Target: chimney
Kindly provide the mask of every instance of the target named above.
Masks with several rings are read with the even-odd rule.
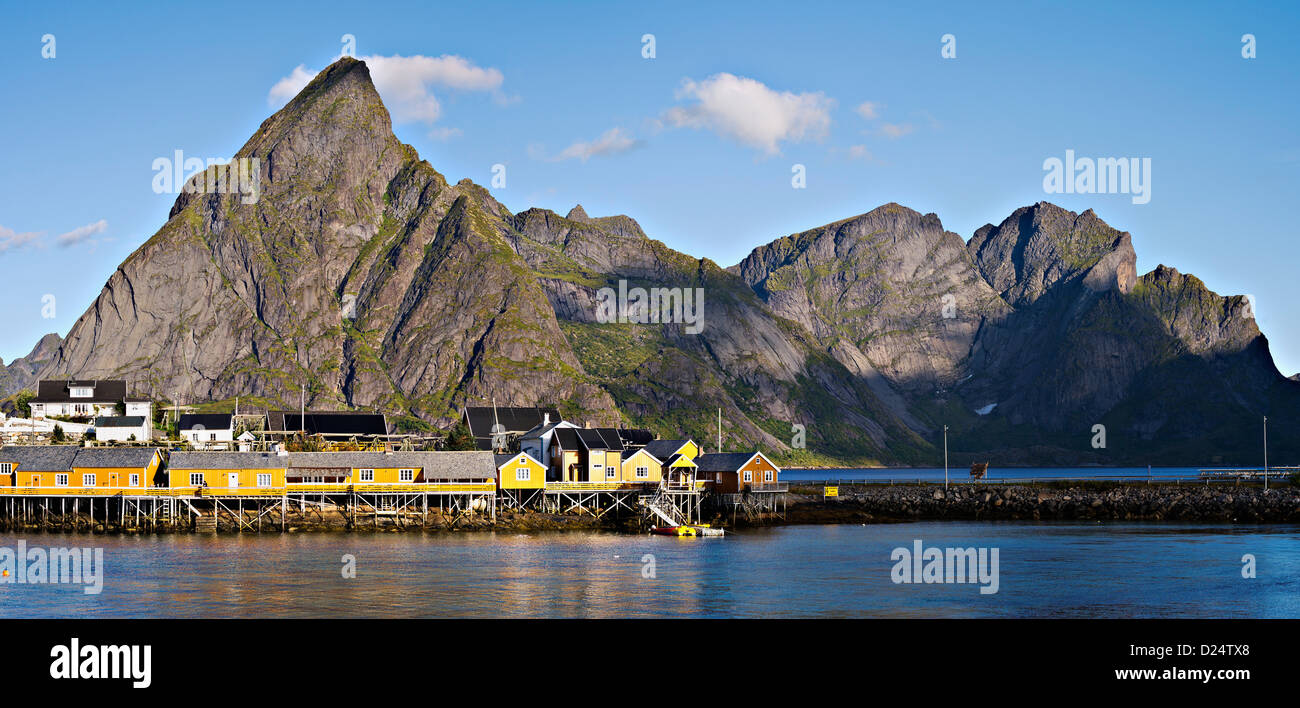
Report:
[[[549,425],[550,421],[550,419],[549,412],[544,412],[543,417],[543,425]]]
[[[584,424],[585,428],[589,429],[592,428],[592,424],[590,420],[586,420]]]

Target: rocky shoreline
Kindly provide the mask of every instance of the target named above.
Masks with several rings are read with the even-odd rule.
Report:
[[[825,500],[810,490],[791,491],[785,524],[838,523],[863,523],[918,520],[1127,520],[1244,523],[1300,523],[1300,488],[1285,484],[1266,490],[1259,486],[1192,485],[1113,483],[1076,483],[1068,485],[954,485],[945,491],[941,485],[863,485],[839,488],[839,497]]]

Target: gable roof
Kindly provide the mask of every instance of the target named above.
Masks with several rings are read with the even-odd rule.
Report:
[[[490,438],[495,420],[509,433],[524,433],[541,424],[548,413],[551,422],[557,423],[563,420],[557,408],[550,407],[481,406],[483,407],[466,407],[463,416],[475,438]]]
[[[736,472],[748,462],[761,453],[755,452],[742,452],[740,453],[714,453],[702,455],[695,460],[700,472]]]
[[[182,470],[201,469],[205,470],[222,469],[279,469],[288,467],[288,457],[274,453],[262,452],[172,452],[168,466],[172,469]]]
[[[603,437],[598,429],[585,428],[578,428],[577,433],[578,439],[585,448],[589,450],[622,450],[621,441],[617,446],[611,447],[605,437]]]
[[[68,445],[44,445],[40,446],[7,446],[0,448],[0,462],[16,463],[19,471],[51,471],[62,472],[71,470],[73,461],[81,447]]]
[[[30,402],[37,403],[81,402],[88,403],[112,403],[125,400],[128,391],[125,380],[113,380],[39,380],[37,395]],[[86,398],[71,398],[69,389],[73,386],[94,388],[93,396]]]
[[[578,432],[581,428],[560,428],[555,431],[553,438],[553,444],[558,443],[565,450],[579,450],[582,446],[578,436]]]
[[[510,463],[517,458],[523,457],[539,466],[545,467],[541,462],[537,460],[527,453],[523,452],[518,453],[500,454],[494,455],[495,462],[497,470]]]
[[[618,433],[625,446],[630,445],[644,446],[655,440],[655,434],[647,429],[625,428],[619,428]]]
[[[73,462],[73,467],[80,468],[143,468],[148,466],[159,453],[159,449],[150,447],[98,447],[94,448],[80,448]]]
[[[212,430],[232,430],[233,415],[228,413],[210,413],[208,414],[182,414],[178,426],[180,430],[191,430],[195,429]]]
[[[307,411],[305,417],[297,411],[269,411],[268,416],[269,430],[279,432],[305,430],[309,434],[336,436],[367,435],[387,435],[387,419],[383,414],[351,411]]]
[[[145,420],[144,416],[113,416],[111,417],[96,417],[94,420],[94,427],[99,428],[136,428],[143,427]]]
[[[688,439],[679,439],[677,440],[653,440],[645,445],[645,449],[658,459],[665,461],[682,447],[692,441]]]

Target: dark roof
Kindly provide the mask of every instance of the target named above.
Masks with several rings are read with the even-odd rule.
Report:
[[[757,453],[749,452],[739,453],[715,453],[702,455],[695,460],[700,472],[736,472]]]
[[[170,453],[169,468],[178,470],[193,469],[274,469],[287,468],[290,460],[286,455],[264,452],[179,452]]]
[[[560,428],[555,431],[553,438],[553,445],[557,440],[563,450],[578,450],[581,446],[578,435],[580,428]]]
[[[145,468],[159,451],[157,448],[133,447],[122,447],[116,448],[98,447],[96,448],[80,448],[73,464],[74,467],[106,468],[120,467],[125,468]]]
[[[644,429],[624,428],[626,429],[619,429],[618,433],[625,445],[632,445],[643,446],[653,441],[655,437],[654,433],[650,430]]]
[[[232,427],[233,415],[228,413],[213,413],[211,414],[182,414],[179,423],[179,429],[184,430],[198,429],[209,430],[230,430]]]
[[[462,479],[469,480],[494,478],[496,474],[495,458],[490,452],[474,451],[438,451],[426,452],[289,452],[289,469],[305,469],[322,470],[399,468],[422,469],[426,479]]]
[[[143,427],[145,420],[144,416],[114,416],[112,417],[97,417],[94,421],[94,427],[99,428],[134,428]]]
[[[490,438],[495,420],[509,433],[524,433],[541,424],[545,414],[549,414],[551,421],[557,423],[562,419],[557,408],[497,406],[498,407],[487,406],[483,407],[466,407],[463,416],[475,438]]]
[[[304,425],[301,413],[290,411],[269,411],[269,429],[273,431],[296,431],[305,429],[308,434],[317,434],[335,436],[366,435],[387,435],[386,417],[382,414],[346,411],[307,411]]]
[[[74,459],[81,448],[76,446],[66,445],[45,445],[43,446],[6,446],[0,449],[0,462],[7,462],[16,463],[19,470],[30,471],[70,471]]]
[[[611,449],[620,450],[622,449],[621,443],[616,446],[611,448],[598,429],[581,428],[576,430],[577,435],[583,446],[589,450],[607,450]]]
[[[677,440],[653,440],[645,445],[645,450],[657,459],[664,461],[684,445],[692,441],[685,439]]]
[[[38,383],[37,395],[30,402],[41,403],[86,402],[113,403],[124,400],[128,394],[125,380],[43,380]],[[89,398],[72,398],[69,394],[69,387],[74,386],[88,386],[94,389],[94,395]]]

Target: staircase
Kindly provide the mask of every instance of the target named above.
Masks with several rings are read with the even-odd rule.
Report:
[[[195,518],[195,533],[217,533],[217,517],[214,509],[211,513],[205,513],[201,514]]]
[[[638,498],[641,506],[663,521],[668,526],[676,526],[685,525],[688,521],[676,507],[661,492],[654,495],[645,495]]]

